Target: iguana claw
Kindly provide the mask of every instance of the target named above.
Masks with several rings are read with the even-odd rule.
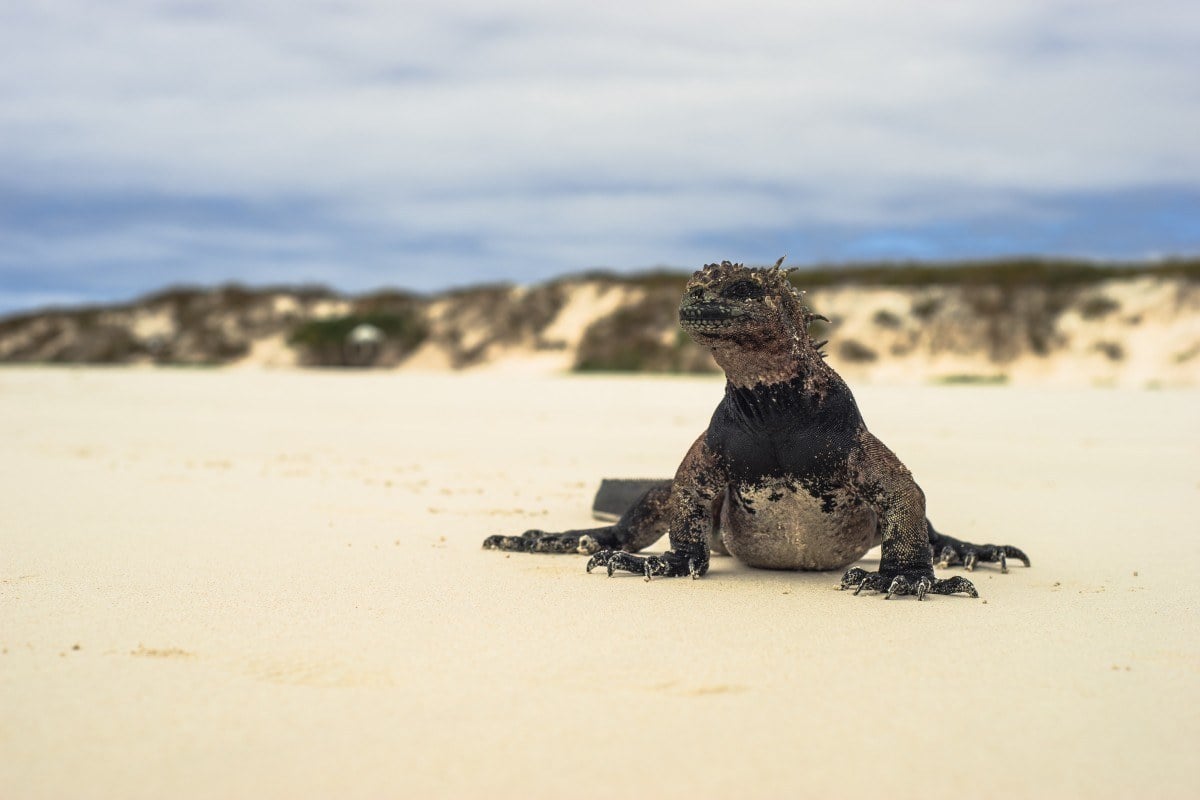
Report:
[[[979,596],[971,581],[958,576],[946,579],[937,579],[925,574],[917,572],[910,574],[902,573],[890,576],[864,570],[856,567],[847,571],[842,578],[839,589],[845,589],[855,585],[854,595],[858,595],[862,590],[885,592],[885,599],[889,599],[894,595],[915,595],[918,600],[924,600],[927,593],[940,594],[964,593],[974,598]]]
[[[1028,568],[1031,564],[1029,557],[1018,548],[1008,545],[979,545],[967,542],[956,542],[943,546],[938,556],[937,567],[944,568],[961,564],[967,571],[973,571],[977,563],[991,563],[998,562],[1002,573],[1008,573],[1007,558],[1018,559]]]
[[[492,535],[486,538],[482,545],[484,549],[496,549],[505,551],[547,553],[561,553],[590,552],[582,548],[594,546],[594,539],[586,535],[581,536],[569,533],[554,534],[539,530],[530,530],[519,536]]]
[[[643,574],[647,582],[653,577],[676,577],[689,576],[696,580],[707,572],[708,560],[669,551],[659,556],[640,557],[623,551],[609,550],[601,550],[590,557],[585,569],[590,573],[597,566],[605,566],[609,577],[617,570]]]

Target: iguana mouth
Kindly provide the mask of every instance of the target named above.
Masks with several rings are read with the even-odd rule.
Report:
[[[679,311],[679,318],[680,324],[688,328],[700,331],[713,330],[729,327],[739,318],[746,313],[737,308],[717,303],[698,303],[681,307]]]

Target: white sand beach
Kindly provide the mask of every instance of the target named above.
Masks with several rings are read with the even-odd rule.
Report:
[[[1018,544],[1034,566],[974,572],[981,599],[934,596],[927,602],[835,591],[838,574],[755,571],[720,557],[701,581],[585,574],[583,557],[497,553],[479,548],[487,534],[589,526],[591,497],[601,477],[668,477],[721,396],[721,379],[221,370],[4,368],[0,381],[0,798],[757,798],[833,796],[1046,798],[1195,797],[1200,727],[1200,391],[997,387],[853,387],[868,425],[913,469],[938,529],[966,540]]]

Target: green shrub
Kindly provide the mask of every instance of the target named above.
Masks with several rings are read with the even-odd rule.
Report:
[[[927,298],[914,302],[911,310],[913,315],[926,322],[940,310],[942,303],[941,299],[933,298]]]
[[[370,325],[380,330],[385,338],[383,347],[395,357],[402,357],[412,351],[426,338],[428,331],[418,312],[414,310],[407,311],[371,312],[310,321],[301,324],[295,328],[289,338],[289,344],[300,350],[302,359],[307,363],[317,365],[338,366],[347,364],[346,345],[350,332],[360,325]]]
[[[710,355],[677,326],[679,296],[674,286],[663,285],[650,292],[641,301],[617,310],[589,326],[580,343],[574,370],[583,372],[606,371],[632,372],[704,373],[718,371]],[[674,328],[676,332],[665,342],[663,333]]]
[[[885,309],[879,309],[873,316],[873,322],[880,327],[890,329],[899,329],[902,325],[902,319],[897,315]]]
[[[847,339],[836,343],[838,355],[841,360],[852,363],[866,363],[875,361],[878,357],[876,351],[852,339]]]
[[[1084,301],[1080,307],[1080,314],[1086,319],[1100,319],[1117,310],[1120,308],[1120,304],[1112,299],[1102,295],[1090,298]]]
[[[1002,385],[1008,382],[1008,376],[1004,374],[950,374],[933,379],[935,383],[946,385]]]

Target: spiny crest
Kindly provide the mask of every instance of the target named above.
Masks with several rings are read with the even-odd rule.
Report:
[[[694,273],[688,284],[690,288],[709,288],[730,284],[739,280],[752,280],[764,287],[767,293],[779,298],[791,317],[804,329],[814,320],[829,321],[824,317],[815,313],[801,302],[804,293],[794,287],[788,276],[799,268],[782,268],[786,256],[782,256],[772,267],[757,268],[727,261],[709,264]]]

